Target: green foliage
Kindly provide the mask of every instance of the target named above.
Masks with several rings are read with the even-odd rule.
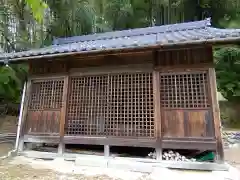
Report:
[[[216,71],[218,86],[219,89],[225,98],[231,101],[239,101],[240,99],[240,48],[238,47],[225,47],[224,48],[220,48],[220,49],[215,51],[214,55],[216,62]]]
[[[31,9],[34,17],[38,22],[42,22],[44,17],[44,12],[47,7],[47,5],[44,1],[40,0],[25,0],[27,4]]]
[[[27,66],[25,65],[13,65],[9,66],[0,66],[0,75],[1,73],[0,80],[0,100],[9,101],[17,103],[20,101],[20,96],[23,84],[23,80],[25,80],[27,75]]]
[[[89,1],[85,0],[66,1],[60,0],[56,0],[54,1],[50,0],[46,0],[47,5],[48,5],[51,10],[52,19],[48,19],[50,20],[46,26],[49,31],[48,32],[48,38],[52,39],[54,37],[70,36],[74,36],[82,34],[87,34],[92,32],[95,24],[94,24],[96,20],[95,11],[92,4]]]

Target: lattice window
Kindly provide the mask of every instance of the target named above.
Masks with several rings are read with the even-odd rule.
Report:
[[[109,109],[109,113],[108,136],[123,136],[146,137],[154,137],[154,115],[153,102],[152,79],[152,75],[147,73],[148,74],[130,74],[114,75],[110,77],[111,90],[109,96],[109,102],[110,106]]]
[[[107,91],[108,85],[107,76],[91,76],[89,77],[75,77],[71,78],[71,85],[69,101],[68,110],[68,123],[67,134],[76,135],[105,135],[105,124],[107,113]]]
[[[174,73],[164,73],[160,74],[160,78],[161,80],[160,84],[161,94],[161,103],[162,107],[169,108],[206,108],[210,106],[208,98],[207,79],[207,72],[197,72],[187,73],[183,72],[178,74]]]
[[[77,77],[71,78],[71,85],[68,109],[68,115],[67,134],[72,135],[95,135],[99,136],[103,135],[114,136],[154,137],[154,122],[153,103],[152,80],[152,73],[135,73],[133,74],[105,75],[99,76]]]
[[[37,82],[33,82],[32,85],[31,95],[29,103],[29,108],[30,110],[45,109],[60,109],[62,105],[62,101],[63,89],[64,81],[62,80],[47,80],[45,81]]]

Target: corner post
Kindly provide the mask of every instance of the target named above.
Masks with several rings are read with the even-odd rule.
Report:
[[[20,152],[24,150],[24,133],[26,126],[27,120],[26,122],[27,116],[27,114],[29,102],[31,90],[31,80],[27,80],[25,83],[26,88],[25,91],[25,95],[22,96],[25,96],[21,106],[22,114],[21,116],[21,111],[20,113],[18,123],[18,127],[16,141],[15,147],[17,151],[21,151]]]
[[[154,106],[154,110],[155,128],[156,148],[155,146],[156,154],[156,159],[158,160],[162,160],[162,145],[161,128],[161,123],[160,100],[160,73],[157,71],[153,71],[153,92]]]
[[[213,116],[214,126],[215,136],[217,143],[216,148],[216,158],[217,162],[221,163],[224,162],[224,155],[222,138],[221,129],[221,125],[220,112],[219,105],[217,97],[217,89],[216,78],[215,69],[213,68],[209,68],[209,80],[211,95],[212,110]]]
[[[16,140],[15,145],[15,149],[18,149],[19,141],[20,134],[22,121],[23,114],[23,110],[26,94],[26,85],[27,87],[26,83],[27,84],[25,81],[24,85],[22,95],[20,107],[20,112],[18,122],[17,129]]]
[[[63,154],[65,149],[64,139],[65,129],[65,125],[67,109],[68,92],[69,86],[69,75],[66,75],[64,78],[63,94],[62,101],[62,105],[60,119],[60,125],[59,129],[60,135],[60,140],[58,148],[58,152],[59,154]]]

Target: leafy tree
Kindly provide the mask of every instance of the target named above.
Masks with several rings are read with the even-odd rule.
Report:
[[[17,65],[13,66],[4,66],[0,68],[0,72],[1,76],[0,81],[0,99],[5,101],[9,101],[17,103],[19,102],[19,100],[21,92],[22,83],[24,83],[19,79],[25,79],[24,76],[26,76],[26,68],[25,68],[21,65]]]
[[[216,71],[218,86],[218,88],[225,98],[231,101],[238,101],[239,103],[240,97],[240,48],[238,47],[226,47],[216,50],[214,56],[216,60]]]
[[[47,8],[47,4],[44,1],[40,0],[25,0],[26,4],[31,8],[33,15],[38,22],[41,22],[43,20],[44,16],[45,9]]]

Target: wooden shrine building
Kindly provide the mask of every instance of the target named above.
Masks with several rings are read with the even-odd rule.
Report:
[[[26,97],[24,101],[20,137],[21,143],[25,142],[58,143],[60,148],[65,144],[87,144],[104,145],[106,150],[110,146],[156,147],[157,153],[161,154],[161,149],[189,149],[210,150],[216,152],[219,160],[223,160],[223,147],[221,137],[219,113],[216,92],[216,80],[213,59],[213,45],[234,43],[240,39],[240,30],[232,29],[219,29],[211,27],[210,19],[200,21],[136,29],[95,34],[76,37],[62,38],[55,39],[52,46],[39,49],[13,53],[3,54],[0,59],[1,63],[19,63],[26,62],[29,66],[29,76],[26,88]]]

